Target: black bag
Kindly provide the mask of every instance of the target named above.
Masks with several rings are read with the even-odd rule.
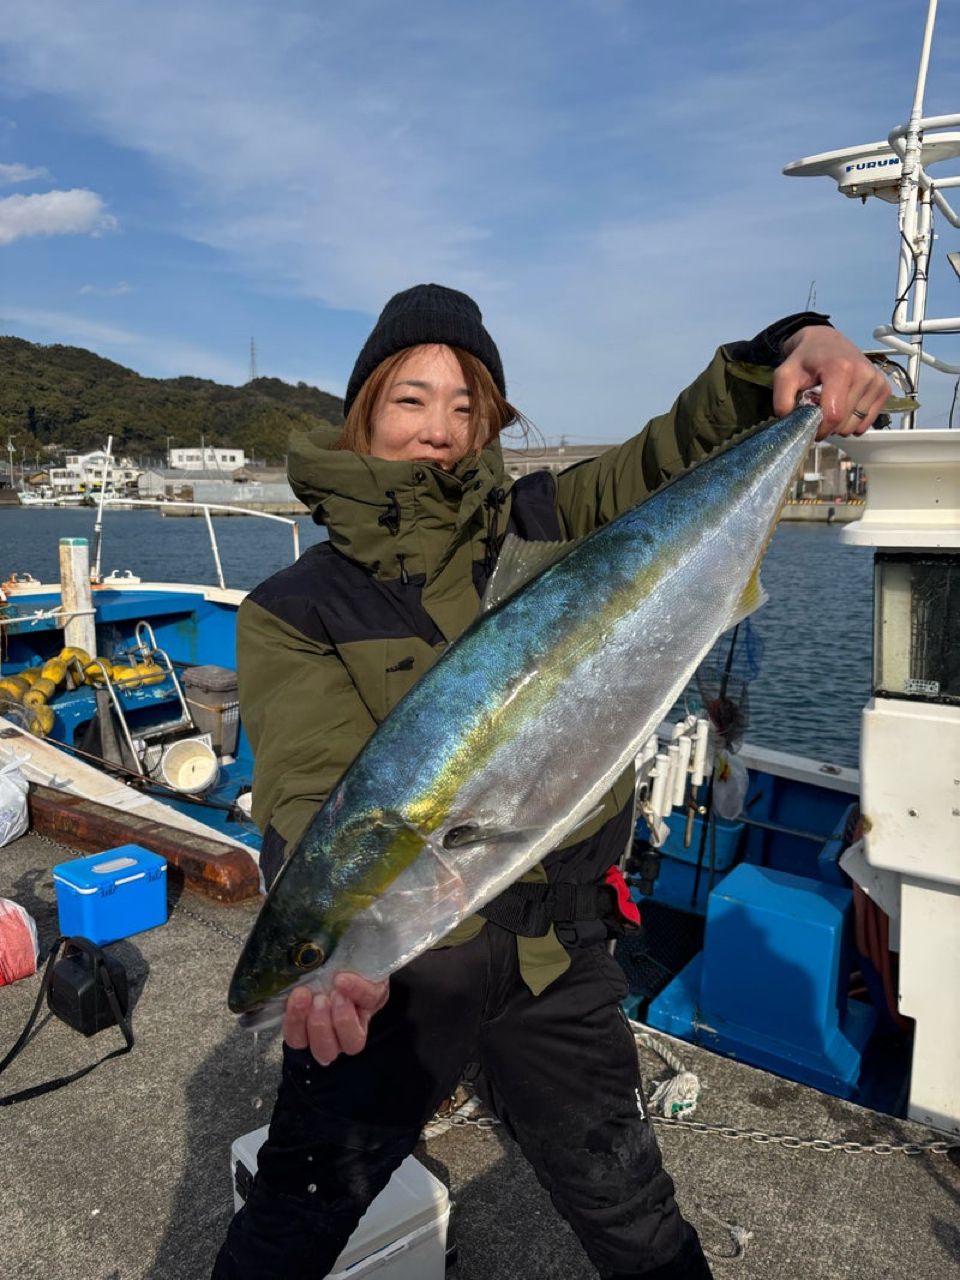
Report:
[[[39,1096],[79,1079],[104,1061],[125,1054],[133,1047],[134,1039],[128,1018],[129,992],[126,972],[122,964],[84,936],[58,937],[51,948],[35,1006],[22,1033],[13,1047],[0,1063],[0,1074],[15,1059],[25,1044],[45,998],[52,1013],[73,1028],[88,1037],[113,1025],[119,1026],[126,1044],[69,1076],[61,1077],[1,1098],[0,1106]],[[56,959],[62,943],[64,955]]]

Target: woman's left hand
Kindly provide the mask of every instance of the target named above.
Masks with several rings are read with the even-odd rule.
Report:
[[[329,1066],[340,1054],[355,1055],[365,1047],[370,1019],[386,1004],[389,993],[389,980],[374,982],[353,973],[342,971],[336,974],[332,992],[314,994],[304,986],[295,987],[287,999],[283,1021],[283,1039],[292,1049],[309,1049],[314,1059],[322,1066]]]
[[[817,434],[817,440],[830,435],[861,435],[873,423],[891,392],[887,379],[853,343],[837,330],[827,326],[811,326],[799,330],[784,343],[785,358],[773,375],[774,414],[785,417],[795,407],[797,395],[804,390],[821,384],[821,404],[823,419]]]

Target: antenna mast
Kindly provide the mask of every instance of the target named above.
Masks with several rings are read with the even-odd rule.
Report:
[[[256,353],[256,347],[255,338],[251,335],[250,342],[250,362],[249,381],[253,381],[257,378]]]

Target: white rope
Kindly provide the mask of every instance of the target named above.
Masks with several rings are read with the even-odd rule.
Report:
[[[743,1260],[747,1245],[754,1237],[754,1233],[746,1228],[723,1219],[703,1205],[695,1205],[698,1211],[728,1232],[735,1248],[733,1253],[726,1253],[704,1246],[704,1253],[712,1261],[734,1262]]]
[[[659,1037],[655,1037],[644,1024],[629,1019],[630,1026],[637,1044],[653,1052],[674,1072],[673,1076],[656,1084],[649,1099],[650,1107],[665,1118],[689,1117],[694,1113],[701,1094],[701,1085],[696,1074],[688,1070],[683,1062]]]

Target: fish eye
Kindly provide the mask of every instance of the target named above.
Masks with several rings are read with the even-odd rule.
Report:
[[[291,959],[294,966],[302,971],[310,971],[321,965],[325,959],[324,949],[318,944],[311,941],[297,943],[291,950]]]

